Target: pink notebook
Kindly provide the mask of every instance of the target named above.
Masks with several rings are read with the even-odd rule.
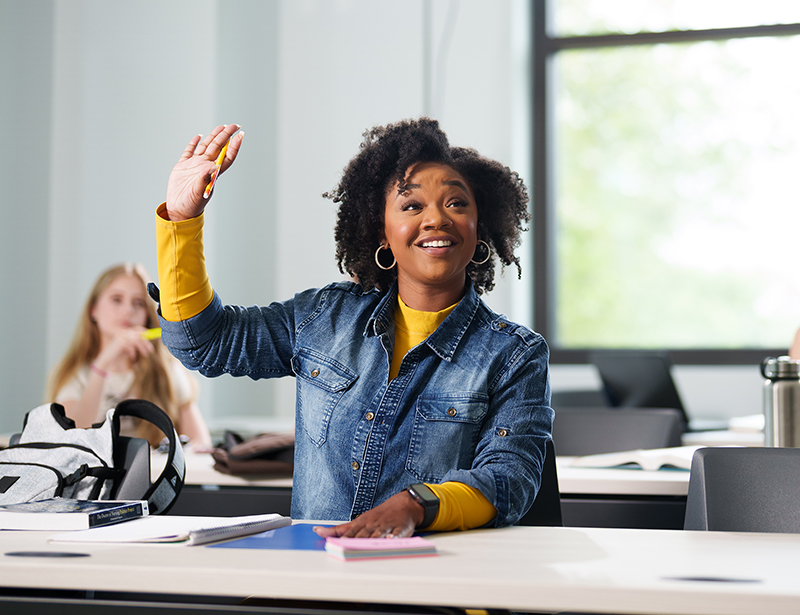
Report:
[[[435,544],[419,536],[405,538],[327,538],[325,548],[330,555],[344,560],[407,557],[413,557],[432,556],[437,554]]]

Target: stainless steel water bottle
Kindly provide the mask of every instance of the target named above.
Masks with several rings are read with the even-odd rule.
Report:
[[[787,355],[775,358],[766,358],[761,365],[761,372],[765,379],[764,392],[765,436],[765,445],[777,447],[800,447],[800,361],[790,359]]]

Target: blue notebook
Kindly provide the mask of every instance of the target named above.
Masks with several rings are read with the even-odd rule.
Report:
[[[283,527],[219,544],[208,545],[208,548],[230,548],[296,550],[325,550],[325,539],[317,535],[313,530],[314,524],[300,523]]]

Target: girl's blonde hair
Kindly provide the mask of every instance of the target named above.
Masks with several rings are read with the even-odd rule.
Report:
[[[96,281],[87,299],[67,353],[51,373],[46,390],[46,403],[54,400],[59,390],[74,377],[80,368],[91,364],[100,352],[101,339],[99,329],[91,314],[101,293],[116,279],[123,276],[132,276],[139,280],[145,293],[149,276],[141,264],[123,263],[111,267],[103,272]],[[151,340],[155,351],[147,356],[140,356],[133,366],[135,377],[130,392],[131,396],[153,402],[167,413],[179,430],[180,410],[176,394],[169,377],[169,363],[174,360],[160,340]],[[163,437],[160,431],[149,423],[143,423],[139,426],[137,435],[148,440],[152,445],[157,445]],[[149,328],[158,327],[159,323],[154,302],[146,301],[147,319],[145,326]]]

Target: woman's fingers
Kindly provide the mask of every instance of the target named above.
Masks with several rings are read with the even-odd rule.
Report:
[[[224,172],[231,166],[238,155],[244,136],[244,132],[240,130],[240,131],[230,138],[230,140],[228,148],[220,170],[220,174]]]
[[[215,162],[221,151],[235,133],[240,130],[241,126],[237,124],[230,124],[226,125],[221,125],[215,128],[206,138],[198,144],[195,155],[204,156],[208,159]],[[229,156],[226,155],[226,161]],[[230,145],[228,149],[230,152]]]
[[[416,526],[414,516],[415,508],[420,506],[405,492],[400,492],[374,508],[365,512],[353,520],[333,528],[314,528],[320,536],[326,537],[330,536],[375,538],[382,537],[406,537],[412,535]]]
[[[183,162],[189,159],[194,154],[196,149],[199,142],[203,135],[195,135],[190,141],[180,157],[179,162]]]
[[[202,156],[206,155],[211,156],[215,156],[214,152],[208,150],[213,150],[213,143],[218,135],[225,130],[226,125],[220,125],[215,128],[204,138],[196,144],[193,154],[197,156]]]
[[[329,527],[319,526],[315,526],[312,528],[315,533],[324,538],[331,537],[337,537],[342,536],[345,530],[343,527],[350,524],[344,524],[339,526]]]

